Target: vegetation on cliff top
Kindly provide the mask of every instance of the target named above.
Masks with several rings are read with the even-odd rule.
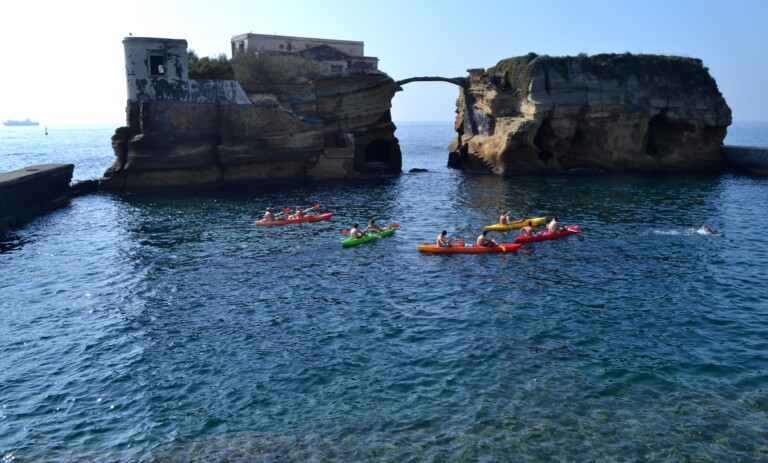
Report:
[[[188,52],[188,74],[191,79],[204,80],[236,80],[244,84],[276,84],[281,85],[304,84],[312,80],[331,79],[336,79],[353,75],[387,75],[380,71],[366,70],[359,70],[342,73],[329,72],[325,64],[318,61],[312,57],[297,54],[268,51],[251,52],[237,55],[230,60],[224,53],[214,57],[199,57],[191,48]]]
[[[327,74],[326,70],[322,64],[313,58],[299,55],[267,51],[239,54],[232,59],[235,79],[242,82],[250,83],[292,84],[306,82],[313,79],[319,78]]]
[[[188,72],[189,78],[200,80],[230,80],[234,79],[234,71],[231,62],[224,53],[214,57],[199,57],[194,50],[188,50]]]
[[[485,78],[496,86],[516,92],[527,92],[534,73],[542,67],[545,74],[555,71],[568,81],[572,72],[580,72],[594,75],[601,79],[626,80],[632,75],[641,81],[653,81],[657,78],[668,78],[677,83],[681,91],[688,92],[700,91],[709,92],[719,92],[716,83],[700,59],[675,56],[639,54],[635,55],[630,53],[618,54],[601,54],[590,56],[583,54],[574,57],[570,56],[559,57],[540,56],[530,52],[528,55],[505,59],[486,71]]]

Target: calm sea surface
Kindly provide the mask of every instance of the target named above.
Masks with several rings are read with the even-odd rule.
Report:
[[[95,194],[77,198],[65,207],[0,236],[0,455],[4,461],[229,461],[430,462],[565,461],[768,461],[768,243],[768,178],[735,173],[683,175],[570,175],[512,178],[467,174],[447,168],[445,147],[453,136],[451,122],[398,124],[406,174],[368,182],[216,192],[130,195]],[[115,127],[106,125],[36,128],[0,128],[0,172],[43,163],[76,163],[75,180],[96,179],[113,162],[110,139]],[[508,255],[424,255],[415,250],[446,228],[452,236],[473,239],[507,207],[515,218],[560,215],[562,223],[581,225],[584,234],[528,245]],[[281,208],[318,204],[335,214],[332,221],[268,229],[252,226],[267,206]],[[394,236],[344,250],[340,230],[373,217],[402,226]],[[768,124],[734,124],[726,143],[768,147]],[[721,231],[715,236],[696,233],[703,222]],[[406,173],[412,167],[428,168],[427,173]],[[513,234],[498,234],[499,241],[511,242]]]

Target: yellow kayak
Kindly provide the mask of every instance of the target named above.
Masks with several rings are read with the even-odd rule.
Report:
[[[543,225],[546,221],[546,217],[540,217],[538,218],[523,219],[515,221],[511,221],[507,224],[496,224],[482,227],[485,229],[493,231],[507,231],[513,229],[520,229],[526,226],[530,220],[534,226]]]

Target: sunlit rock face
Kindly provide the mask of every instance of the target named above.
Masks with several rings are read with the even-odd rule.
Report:
[[[457,101],[456,137],[450,145],[449,164],[455,167],[508,175],[545,172],[562,172],[578,169],[596,169],[606,171],[657,171],[718,169],[723,166],[720,148],[731,120],[731,112],[712,77],[699,59],[666,56],[621,54],[569,57],[554,57],[530,55],[504,60],[487,70],[471,69],[467,87],[462,90]]]

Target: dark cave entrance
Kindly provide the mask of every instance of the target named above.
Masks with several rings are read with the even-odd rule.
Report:
[[[542,123],[534,139],[534,144],[539,150],[538,158],[544,165],[548,165],[554,157],[551,147],[546,144],[546,141],[554,139],[554,132],[549,118],[547,118]]]
[[[692,132],[696,129],[692,124],[685,122],[672,121],[665,116],[667,115],[663,112],[649,119],[645,145],[645,153],[653,158],[658,159],[669,153],[674,152],[683,142],[682,138],[687,134]]]
[[[389,167],[391,159],[392,148],[390,143],[382,140],[374,140],[365,147],[364,160],[367,168]]]

